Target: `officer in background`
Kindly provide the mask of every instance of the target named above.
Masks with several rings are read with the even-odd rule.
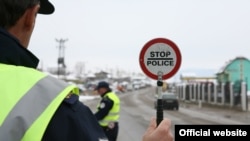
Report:
[[[118,96],[113,92],[109,86],[109,83],[105,82],[106,81],[102,81],[100,82],[99,82],[96,88],[96,89],[98,93],[101,97],[102,98],[100,102],[97,107],[97,111],[95,114],[96,117],[100,125],[103,129],[105,133],[109,140],[110,141],[116,141],[117,139],[119,128],[118,122],[120,115],[119,116],[120,108],[120,100]]]

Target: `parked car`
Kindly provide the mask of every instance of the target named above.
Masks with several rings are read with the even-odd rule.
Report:
[[[162,103],[163,109],[166,109],[179,110],[179,100],[177,95],[173,93],[169,92],[166,92],[162,93]],[[157,108],[157,97],[154,103],[155,110]]]

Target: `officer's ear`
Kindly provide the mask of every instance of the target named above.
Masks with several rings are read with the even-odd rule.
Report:
[[[35,25],[36,17],[39,10],[40,6],[41,5],[37,4],[27,9],[25,13],[25,27],[29,29],[33,30],[33,29]]]

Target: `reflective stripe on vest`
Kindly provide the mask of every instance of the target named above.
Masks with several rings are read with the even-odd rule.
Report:
[[[0,120],[0,141],[40,141],[48,124],[54,113],[62,101],[67,95],[71,90],[77,91],[76,87],[71,85],[71,86],[64,82],[52,77],[33,69],[0,64],[0,84],[4,85],[4,87],[0,88],[0,112],[1,115]],[[27,81],[23,81],[26,76]],[[8,81],[7,77],[8,78],[13,81]],[[11,88],[13,92],[11,94]],[[26,88],[28,90],[25,92]],[[6,82],[6,85],[3,83]]]
[[[117,122],[119,120],[120,114],[119,116],[120,108],[120,101],[116,94],[112,93],[114,92],[110,92],[108,93],[103,97],[108,97],[112,100],[113,100],[114,103],[111,109],[107,115],[108,116],[106,116],[101,120],[99,120],[99,124],[102,126],[108,126],[110,122]]]

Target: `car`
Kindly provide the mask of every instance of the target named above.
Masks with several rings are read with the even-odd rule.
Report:
[[[169,92],[166,92],[162,93],[162,103],[163,109],[166,109],[179,110],[179,101],[178,96],[174,93]],[[154,103],[155,110],[156,109],[157,109],[157,97]]]

